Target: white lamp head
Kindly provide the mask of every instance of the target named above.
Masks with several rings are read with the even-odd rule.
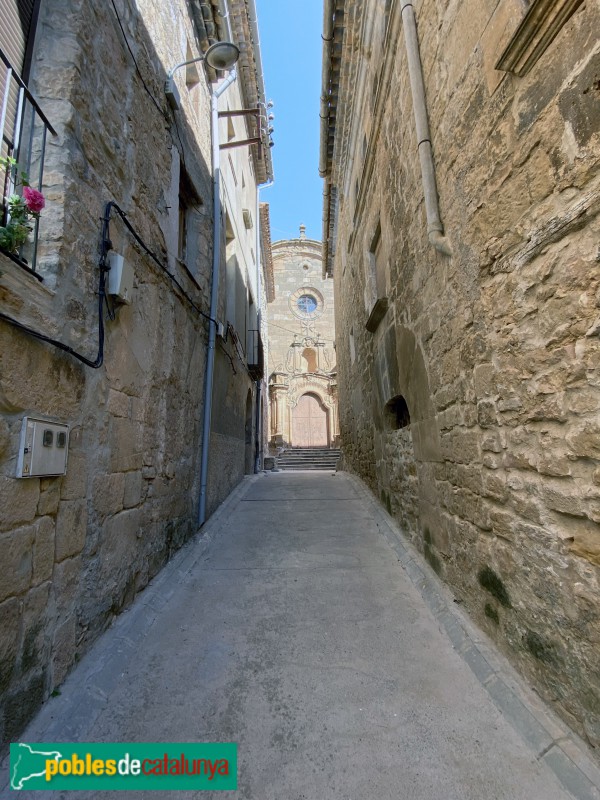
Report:
[[[220,41],[214,43],[209,47],[204,55],[204,59],[209,66],[216,70],[223,71],[229,70],[235,65],[239,58],[240,52],[237,46],[233,42]]]
[[[218,71],[228,71],[233,67],[239,58],[240,52],[237,46],[231,42],[220,41],[214,43],[209,47],[204,55],[179,63],[169,71],[165,84],[165,91],[169,104],[174,111],[179,110],[181,106],[181,101],[178,90],[173,77],[176,71],[183,67],[200,61],[204,61],[212,68]]]

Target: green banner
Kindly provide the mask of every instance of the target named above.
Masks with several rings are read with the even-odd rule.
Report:
[[[62,743],[14,743],[10,745],[10,785],[13,790],[156,790],[237,790],[237,744],[231,743]]]

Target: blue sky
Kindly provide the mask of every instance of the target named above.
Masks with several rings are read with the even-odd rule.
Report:
[[[270,204],[271,236],[273,241],[298,237],[300,223],[307,224],[307,237],[321,240],[322,194],[322,182],[318,174],[319,128],[319,109],[321,74],[322,41],[321,37],[323,8],[322,0],[256,0],[264,75],[267,98],[274,101],[274,146],[272,150],[275,178],[274,186],[261,192],[261,200]]]

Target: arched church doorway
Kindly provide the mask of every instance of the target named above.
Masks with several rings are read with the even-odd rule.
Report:
[[[292,447],[301,447],[305,448],[318,447],[329,447],[328,416],[327,411],[317,396],[308,392],[300,397],[296,406],[292,412]]]

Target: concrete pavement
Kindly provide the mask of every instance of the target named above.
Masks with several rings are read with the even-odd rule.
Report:
[[[390,518],[358,480],[344,473],[281,473],[248,478],[210,520],[201,537],[188,544],[95,645],[26,731],[21,741],[236,741],[239,746],[239,792],[171,792],[160,797],[273,800],[555,800],[600,798],[600,773],[576,738],[521,684],[506,663],[462,615],[428,566],[402,539]],[[110,793],[68,792],[66,798],[112,797]],[[119,797],[157,798],[158,792],[123,793]],[[37,792],[35,797],[57,800],[61,792]]]

